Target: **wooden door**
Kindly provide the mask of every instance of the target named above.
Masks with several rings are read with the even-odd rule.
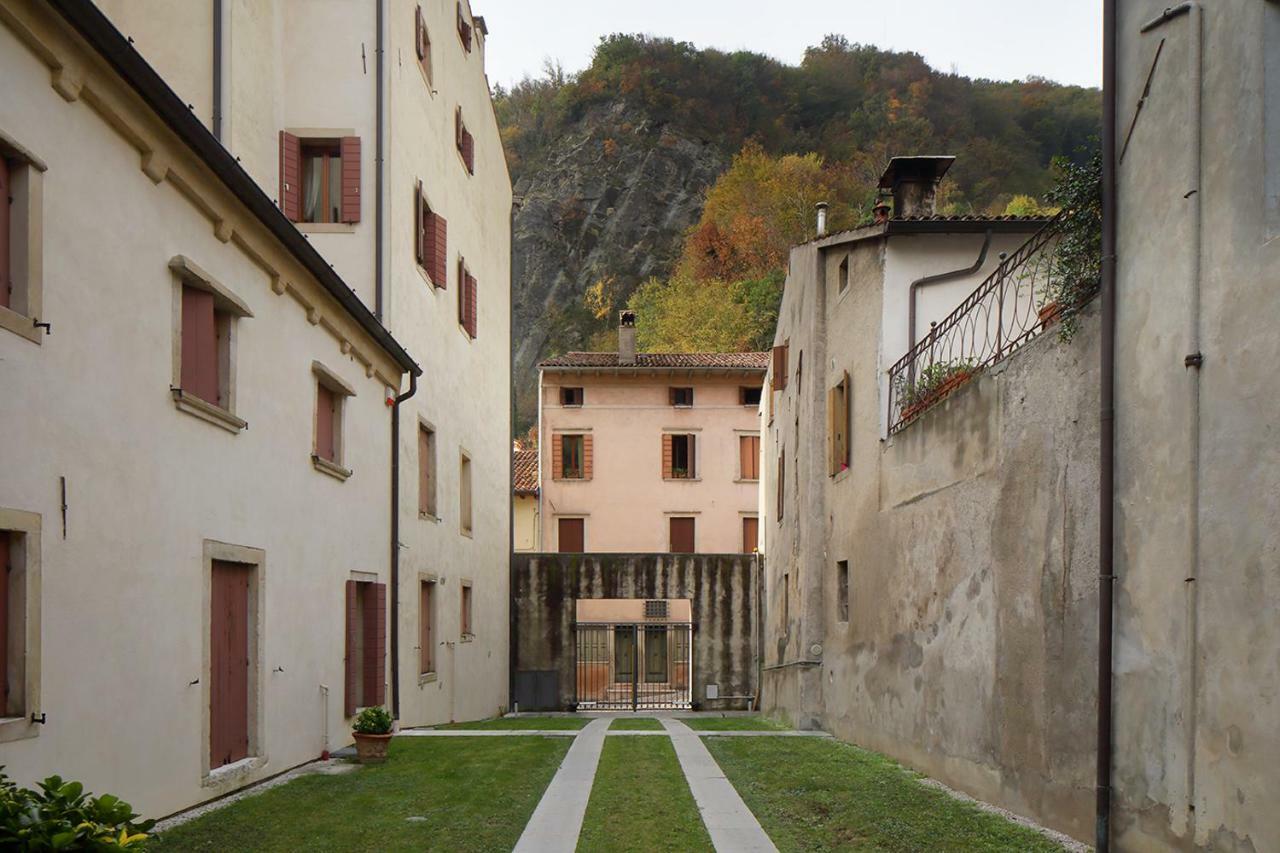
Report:
[[[214,560],[212,566],[211,609],[210,697],[210,769],[216,768],[246,758],[249,753],[249,601],[251,568],[247,565]]]
[[[558,522],[558,550],[562,553],[580,553],[584,551],[585,544],[584,525],[584,518],[560,518]]]
[[[668,669],[668,633],[665,627],[650,626],[645,628],[644,634],[645,658],[645,682],[650,683],[664,683],[669,680]]]
[[[754,553],[758,548],[758,517],[743,517],[743,553]]]
[[[634,626],[619,626],[615,628],[614,645],[614,681],[618,683],[630,683],[635,679],[636,656],[636,630]]]
[[[670,522],[670,553],[694,553],[695,547],[695,519],[691,517],[671,517]]]

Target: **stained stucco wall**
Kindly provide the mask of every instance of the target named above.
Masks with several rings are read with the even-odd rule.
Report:
[[[706,700],[706,684],[717,684],[722,697],[755,695],[757,662],[756,645],[757,585],[760,557],[739,554],[678,556],[659,554],[534,554],[516,554],[512,566],[513,615],[516,621],[516,646],[513,667],[514,673],[557,672],[559,702],[566,708],[574,703],[575,676],[574,637],[575,603],[580,599],[627,598],[692,600],[693,637],[693,703],[705,709],[739,709],[748,707],[746,699]]]
[[[537,551],[538,529],[537,495],[515,495],[513,499],[514,518],[513,527],[513,546],[515,551]]]

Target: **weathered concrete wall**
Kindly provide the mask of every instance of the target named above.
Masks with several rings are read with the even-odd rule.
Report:
[[[558,671],[561,706],[568,708],[574,703],[575,672],[574,639],[575,602],[579,599],[624,598],[691,599],[693,621],[693,703],[703,709],[744,709],[748,703],[741,699],[706,700],[706,684],[717,684],[721,696],[750,696],[756,693],[757,651],[756,639],[759,558],[749,555],[584,554],[514,554],[511,580],[516,640],[512,663],[514,672]]]

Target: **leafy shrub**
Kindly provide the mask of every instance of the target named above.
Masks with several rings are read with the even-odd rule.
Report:
[[[1102,232],[1101,155],[1099,150],[1083,165],[1076,165],[1061,157],[1054,159],[1055,185],[1047,195],[1050,202],[1061,207],[1060,238],[1054,247],[1052,276],[1039,294],[1044,304],[1058,303],[1066,312],[1058,334],[1062,341],[1070,340],[1078,327],[1074,311],[1095,295],[1100,286],[1102,257],[1101,236]]]
[[[364,734],[387,734],[392,731],[393,720],[389,711],[384,706],[371,706],[364,709],[357,717],[353,725],[353,732]]]
[[[151,820],[139,821],[130,804],[110,794],[95,797],[85,794],[82,783],[52,776],[39,783],[39,791],[22,788],[5,776],[0,767],[0,849],[11,851],[110,851],[139,849],[156,821]]]
[[[958,359],[950,361],[940,361],[932,363],[920,370],[914,382],[909,381],[909,375],[902,375],[898,381],[898,396],[901,407],[906,409],[918,404],[929,403],[951,379],[972,373],[975,369],[975,361],[968,359]]]

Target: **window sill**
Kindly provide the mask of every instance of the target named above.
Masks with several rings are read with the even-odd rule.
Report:
[[[0,719],[0,743],[9,742],[37,737],[40,733],[41,724],[33,723],[29,717],[6,717]]]
[[[431,513],[420,510],[418,514],[419,520],[426,521],[437,524],[441,522],[441,518]]]
[[[341,481],[345,481],[352,475],[352,471],[332,461],[312,453],[312,461],[315,469]]]
[[[35,320],[8,307],[0,306],[0,328],[5,329],[38,345],[42,343],[43,331],[35,326]]]
[[[736,478],[733,482],[740,484],[755,484],[760,483],[759,478]]]
[[[552,478],[553,482],[562,483],[581,483],[590,482],[592,478],[580,477],[562,477],[558,478]]]
[[[222,407],[210,403],[192,395],[185,394],[181,388],[170,388],[177,409],[236,434],[247,428],[247,422]]]
[[[418,66],[429,93],[433,98],[437,93],[430,73],[426,67],[426,63],[430,60],[424,59],[417,59]]]
[[[664,482],[679,483],[692,483],[701,482],[703,478],[697,477],[664,477]]]
[[[251,775],[267,762],[264,756],[250,756],[238,761],[213,769],[206,773],[201,782],[202,787],[221,788],[228,789],[238,787],[243,780]]]
[[[326,223],[304,222],[296,222],[295,225],[298,231],[302,233],[318,233],[351,234],[355,233],[356,225],[352,223]]]
[[[422,686],[429,683],[433,683],[437,681],[438,677],[437,673],[433,671],[434,672],[421,673],[418,678],[418,685]]]
[[[460,528],[460,535],[464,537],[469,539],[473,539],[473,529]]]

